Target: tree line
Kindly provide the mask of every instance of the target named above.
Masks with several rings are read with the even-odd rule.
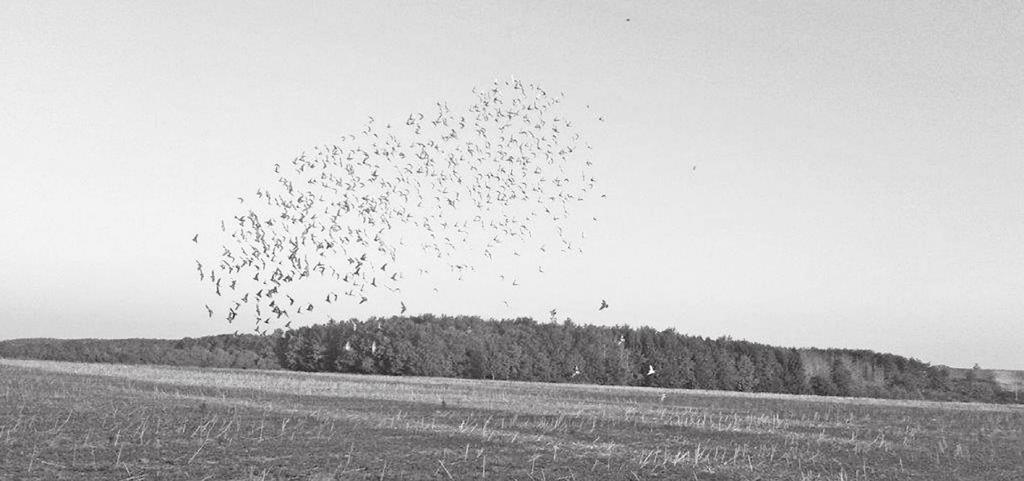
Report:
[[[1000,389],[997,384],[976,379],[970,383],[950,378],[949,369],[900,356],[859,350],[785,348],[726,338],[715,339],[685,335],[670,329],[660,331],[647,327],[577,325],[570,320],[560,323],[540,323],[528,318],[494,321],[468,316],[421,316],[331,322],[292,330],[280,335],[275,350],[281,367],[299,371],[428,376],[547,382],[564,382],[735,391],[913,399],[1014,402],[1014,394]]]
[[[243,335],[221,335],[175,340],[153,339],[21,339],[0,341],[0,357],[78,362],[114,363],[123,364],[159,364],[163,365],[256,369],[281,369],[273,350],[278,340],[271,336]]]
[[[726,338],[715,339],[681,334],[671,329],[659,331],[649,327],[579,325],[569,320],[559,323],[540,323],[530,319],[485,320],[478,317],[421,315],[330,322],[266,335],[225,335],[176,340],[129,339],[119,340],[77,340],[27,339],[0,342],[0,357],[137,364],[156,364],[330,372],[577,383],[756,392],[964,401],[1015,402],[1016,396],[981,376],[951,377],[949,369],[900,356],[859,350],[785,348]]]

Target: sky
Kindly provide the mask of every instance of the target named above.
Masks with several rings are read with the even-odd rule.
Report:
[[[485,263],[468,282],[440,276],[407,286],[402,297],[412,313],[471,314],[497,318],[527,315],[544,320],[552,307],[579,323],[644,325],[709,337],[727,336],[778,345],[873,349],[954,366],[1024,369],[1024,26],[1024,6],[1015,2],[244,2],[56,2],[0,1],[0,294],[0,337],[192,337],[235,330],[203,309],[209,293],[195,278],[193,234],[211,231],[235,208],[235,198],[273,180],[272,166],[361,128],[368,116],[398,121],[439,101],[467,105],[473,87],[511,77],[537,83],[604,114],[606,121],[588,133],[599,190],[609,196],[588,232],[583,254],[550,260],[545,273],[525,277],[514,293],[496,285]],[[383,299],[333,313],[339,318],[397,314],[396,299]],[[612,307],[598,312],[601,298]]]

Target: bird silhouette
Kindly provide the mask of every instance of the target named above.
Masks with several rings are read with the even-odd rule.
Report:
[[[550,251],[544,241],[562,244],[552,252],[576,253],[584,235],[569,234],[570,208],[593,191],[598,182],[588,171],[594,162],[579,153],[592,147],[559,107],[564,93],[554,95],[538,85],[513,78],[472,90],[473,96],[464,108],[453,108],[441,101],[430,113],[414,112],[391,121],[370,118],[362,130],[344,135],[335,143],[314,147],[287,162],[273,164],[273,183],[256,187],[256,200],[238,196],[237,212],[219,223],[226,242],[222,254],[212,263],[220,273],[209,285],[239,307],[256,311],[257,322],[313,312],[311,300],[319,299],[335,308],[337,283],[362,305],[377,288],[399,292],[407,269],[428,270],[413,264],[417,256],[406,253],[405,233],[422,240],[419,247],[427,257],[449,264],[460,280],[481,262],[498,260],[498,249],[504,248],[515,257]],[[283,296],[306,309],[282,310],[277,302]],[[324,282],[313,280],[310,288],[289,288],[294,283],[320,276]],[[222,277],[229,280],[230,291],[222,293],[217,282]],[[386,272],[381,282],[367,272]],[[510,273],[513,288],[520,285],[516,273]],[[198,264],[202,283],[207,272]],[[235,283],[245,275],[254,281]],[[317,282],[328,288],[317,293]],[[541,232],[553,232],[548,239]]]
[[[602,300],[600,306],[598,310],[600,311],[606,309],[610,307],[606,301],[607,300]]]

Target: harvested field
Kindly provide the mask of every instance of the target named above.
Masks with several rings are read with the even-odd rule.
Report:
[[[1024,409],[1012,406],[811,397],[576,385],[348,375],[0,360],[0,479],[260,479],[500,479],[539,480],[576,479],[819,480],[1018,480],[1024,478]]]

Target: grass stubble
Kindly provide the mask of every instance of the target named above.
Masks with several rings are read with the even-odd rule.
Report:
[[[998,405],[838,398],[560,384],[76,363],[0,359],[0,479],[238,480],[463,479],[570,480],[605,479],[728,480],[1024,480],[1024,408]]]

